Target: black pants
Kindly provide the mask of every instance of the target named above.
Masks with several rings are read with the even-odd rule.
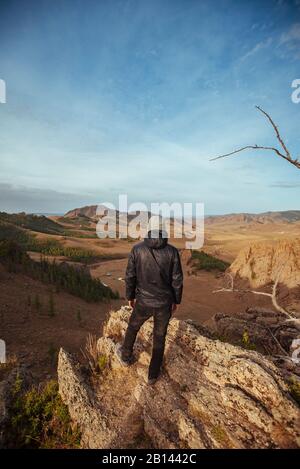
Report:
[[[165,339],[169,322],[171,315],[171,304],[159,309],[147,307],[139,304],[136,304],[130,318],[122,347],[122,357],[124,360],[128,360],[132,357],[133,348],[138,331],[146,320],[153,316],[154,320],[153,339],[152,355],[148,375],[150,379],[157,378],[159,374],[163,358],[165,345]]]

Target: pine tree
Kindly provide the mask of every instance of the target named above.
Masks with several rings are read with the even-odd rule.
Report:
[[[27,305],[30,307],[32,303],[31,298],[31,297],[29,294],[27,297]]]
[[[37,312],[39,313],[41,309],[41,303],[39,297],[38,293],[37,295],[36,293],[34,301],[34,306]]]
[[[55,316],[55,312],[54,301],[52,290],[50,293],[49,300],[49,316],[51,317]]]
[[[79,323],[80,325],[82,320],[81,313],[80,309],[79,308],[77,311],[77,320]]]

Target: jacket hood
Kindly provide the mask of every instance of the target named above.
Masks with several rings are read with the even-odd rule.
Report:
[[[159,249],[163,248],[167,245],[168,241],[168,237],[163,236],[167,234],[161,230],[155,230],[153,231],[149,231],[146,238],[144,240],[145,244],[149,247],[155,249]]]

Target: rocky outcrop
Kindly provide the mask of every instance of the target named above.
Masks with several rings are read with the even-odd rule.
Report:
[[[299,322],[286,321],[286,316],[278,312],[261,308],[247,308],[245,312],[232,315],[222,313],[218,313],[205,323],[208,328],[219,337],[228,342],[239,345],[248,341],[249,346],[253,345],[256,350],[264,354],[271,355],[286,353],[290,354],[293,340],[300,338],[300,326]]]
[[[123,337],[131,311],[124,307],[119,311],[111,313],[104,327],[103,334],[97,344],[100,361],[106,364],[99,377],[88,381],[73,357],[63,350],[59,352],[58,374],[60,395],[67,405],[72,418],[82,430],[82,446],[88,448],[122,448],[137,447],[152,448],[280,448],[298,447],[300,443],[300,411],[288,392],[288,388],[278,368],[265,357],[254,351],[245,350],[239,347],[211,338],[204,328],[198,330],[192,323],[171,319],[167,338],[164,369],[161,377],[154,386],[149,386],[146,381],[151,348],[152,321],[145,322],[140,332],[135,350],[136,361],[130,368],[122,368],[115,355],[115,345]]]
[[[279,367],[286,380],[296,380],[300,390],[300,363],[296,360],[292,359],[293,351],[299,347],[298,341],[300,337],[300,326],[299,321],[286,321],[286,316],[281,313],[261,308],[247,308],[245,312],[232,315],[222,313],[218,313],[204,324],[214,336],[232,344],[240,345],[247,349],[253,349],[265,355]]]
[[[235,277],[247,280],[251,286],[257,288],[276,281],[279,276],[279,284],[284,285],[290,289],[295,289],[300,301],[300,239],[292,241],[283,241],[275,243],[255,243],[242,250],[230,267],[230,271]]]

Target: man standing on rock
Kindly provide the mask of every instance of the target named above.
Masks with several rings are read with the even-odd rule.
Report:
[[[159,376],[164,353],[165,339],[170,318],[181,301],[183,286],[183,276],[179,252],[175,247],[168,244],[168,235],[166,231],[161,229],[149,229],[146,239],[133,247],[129,257],[126,273],[126,296],[133,311],[131,315],[123,344],[118,346],[116,352],[120,362],[127,367],[133,362],[132,356],[134,343],[138,332],[144,322],[152,316],[154,320],[152,355],[148,373],[148,384],[154,384]]]

